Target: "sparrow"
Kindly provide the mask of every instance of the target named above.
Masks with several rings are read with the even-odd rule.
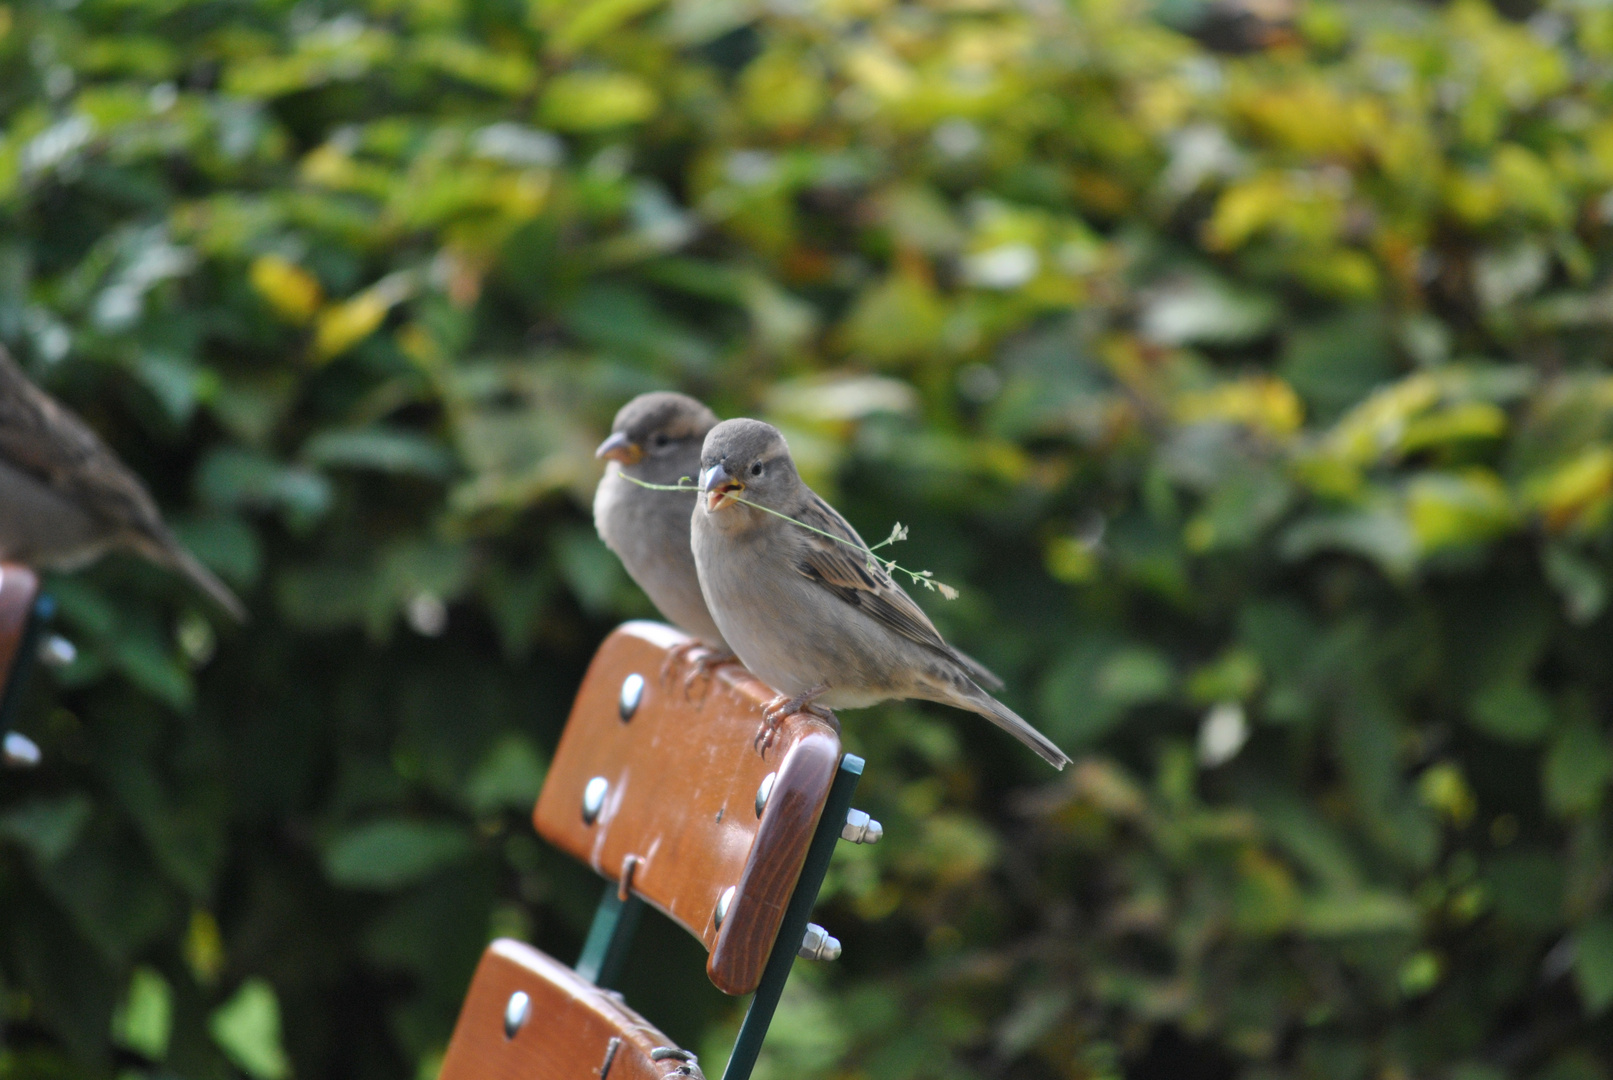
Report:
[[[245,622],[247,611],[235,594],[180,544],[163,520],[148,489],[83,420],[31,382],[11,356],[0,347],[0,559],[66,572],[83,567],[115,548],[129,549],[156,563],[177,571],[238,621]]]
[[[701,402],[680,393],[656,392],[639,395],[624,405],[615,416],[611,434],[599,445],[595,456],[609,461],[597,489],[593,506],[595,525],[601,538],[666,619],[704,644],[710,651],[697,662],[706,671],[734,657],[705,602],[690,549],[690,522],[695,502],[694,484],[703,440],[719,419]],[[690,486],[687,492],[656,491],[634,484],[628,477],[653,484],[676,485],[686,477]]]
[[[1061,770],[1070,760],[1057,746],[979,685],[996,678],[946,643],[926,615],[895,581],[845,519],[800,479],[783,435],[770,425],[748,418],[718,423],[705,438],[700,460],[699,496],[691,522],[691,544],[706,605],[743,664],[779,694],[764,710],[763,749],[781,719],[803,709],[834,720],[824,709],[865,707],[887,699],[922,699],[950,705],[983,715]]]

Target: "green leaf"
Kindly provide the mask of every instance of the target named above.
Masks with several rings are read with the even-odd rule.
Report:
[[[76,792],[61,797],[35,799],[0,816],[0,834],[24,845],[37,860],[47,863],[56,861],[72,847],[93,812],[91,800],[84,794]]]
[[[325,848],[324,863],[327,876],[332,883],[345,888],[391,891],[422,880],[441,870],[466,858],[472,852],[472,844],[464,829],[444,822],[431,822],[400,818],[374,821],[337,835]]]
[[[381,428],[370,428],[356,431],[329,431],[318,433],[303,446],[303,455],[313,466],[359,468],[441,480],[452,472],[454,465],[451,455],[438,443],[416,432]]]
[[[256,1080],[285,1080],[291,1075],[291,1065],[282,1045],[281,1016],[277,997],[268,982],[260,978],[251,978],[244,983],[228,1002],[216,1009],[209,1018],[208,1027],[214,1040],[232,1062]]]
[[[1532,743],[1540,741],[1547,733],[1553,723],[1550,702],[1532,686],[1518,679],[1508,679],[1487,687],[1474,696],[1468,714],[1476,726],[1497,738],[1516,743]]]
[[[1613,1002],[1613,916],[1603,915],[1583,924],[1575,934],[1574,971],[1586,1012],[1592,1015],[1602,1014]]]
[[[1609,750],[1605,736],[1587,722],[1577,722],[1564,728],[1553,742],[1544,759],[1543,780],[1548,806],[1559,815],[1570,816],[1588,812],[1599,804],[1609,779],[1613,774],[1613,754]]]
[[[504,808],[531,811],[541,789],[546,771],[543,761],[527,739],[513,732],[497,742],[478,765],[466,783],[466,795],[473,810],[480,815]]]
[[[1155,650],[1139,647],[1129,647],[1115,653],[1106,659],[1096,674],[1096,690],[1105,698],[1124,707],[1160,699],[1169,693],[1174,681],[1174,674],[1168,661]]]
[[[1301,907],[1298,926],[1308,935],[1323,938],[1408,931],[1417,925],[1417,910],[1410,900],[1395,893],[1369,890],[1351,894],[1333,894],[1306,900]]]
[[[161,1061],[166,1057],[172,1030],[173,1016],[172,991],[166,979],[156,969],[140,965],[132,974],[126,997],[114,1013],[112,1021],[113,1041],[153,1061]]]

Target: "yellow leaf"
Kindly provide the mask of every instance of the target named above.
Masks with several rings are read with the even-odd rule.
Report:
[[[844,60],[845,68],[852,79],[877,97],[888,100],[897,100],[907,97],[915,89],[917,81],[912,72],[900,59],[881,46],[868,44],[850,50]]]
[[[1406,489],[1406,513],[1414,540],[1423,552],[1466,546],[1487,540],[1509,529],[1516,520],[1509,494],[1498,478],[1487,470],[1475,469],[1460,473],[1427,473],[1414,478]]]
[[[264,254],[253,261],[248,275],[252,286],[274,309],[285,320],[298,325],[305,324],[318,309],[323,299],[322,290],[317,280],[310,273],[280,256]]]
[[[1287,436],[1298,430],[1303,421],[1303,406],[1294,390],[1281,379],[1269,377],[1252,377],[1222,384],[1211,389],[1184,393],[1175,402],[1177,421],[1188,423],[1216,420],[1234,423],[1275,436]]]
[[[369,290],[344,302],[331,306],[320,314],[316,330],[315,351],[319,358],[328,359],[345,351],[374,332],[382,324],[391,306]]]
[[[1606,446],[1595,446],[1554,468],[1529,479],[1523,486],[1523,496],[1528,504],[1542,513],[1549,528],[1559,531],[1579,519],[1596,518],[1607,509],[1609,492],[1613,490],[1613,450]]]
[[[1418,778],[1417,789],[1422,801],[1458,827],[1466,825],[1472,818],[1477,808],[1476,800],[1459,766],[1452,762],[1440,762],[1426,769]]]
[[[1340,419],[1326,439],[1324,449],[1327,454],[1353,464],[1366,464],[1399,447],[1409,419],[1416,414],[1425,411],[1439,399],[1438,383],[1427,374],[1417,374],[1378,390]]]
[[[659,107],[659,99],[654,89],[637,77],[628,74],[578,70],[552,79],[544,94],[540,113],[544,122],[560,130],[583,131],[603,129],[643,121],[653,116]]]
[[[1049,541],[1045,553],[1045,560],[1048,571],[1055,579],[1071,584],[1080,584],[1091,580],[1095,577],[1098,567],[1098,561],[1091,544],[1075,537],[1061,536]]]
[[[1506,415],[1499,407],[1487,402],[1465,402],[1426,416],[1413,419],[1407,423],[1399,443],[1399,450],[1403,455],[1453,442],[1501,437],[1506,431]]]

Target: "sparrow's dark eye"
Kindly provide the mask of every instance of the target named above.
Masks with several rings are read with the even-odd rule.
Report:
[[[754,477],[760,477],[763,473],[764,469],[761,462],[755,462],[750,468],[749,473]]]
[[[651,442],[652,446],[656,448],[663,448],[671,441],[665,432],[658,432],[652,437]]]

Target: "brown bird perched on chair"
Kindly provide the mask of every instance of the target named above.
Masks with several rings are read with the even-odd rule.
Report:
[[[126,548],[180,573],[238,621],[245,621],[246,609],[232,591],[177,542],[145,486],[80,418],[33,384],[9,354],[0,347],[0,558],[44,569],[73,570],[92,562],[114,548]]]
[[[780,694],[764,711],[764,739],[785,716],[797,711],[863,707],[891,698],[914,698],[947,704],[983,715],[1061,770],[1070,760],[1058,747],[979,685],[996,678],[947,643],[913,600],[900,588],[845,519],[801,481],[782,433],[757,420],[737,419],[718,424],[707,434],[701,455],[700,496],[691,524],[692,549],[706,603],[724,636],[746,667]]]
[[[692,485],[699,469],[700,451],[708,432],[718,423],[716,415],[699,401],[679,393],[653,392],[636,396],[617,412],[610,435],[598,448],[595,456],[610,461],[594,495],[594,518],[600,538],[621,560],[629,574],[669,622],[701,641],[709,650],[697,663],[706,671],[734,657],[706,606],[690,547],[690,521],[696,499]],[[676,485],[685,477],[692,484],[687,492],[659,491],[641,486],[632,480],[661,485]]]

